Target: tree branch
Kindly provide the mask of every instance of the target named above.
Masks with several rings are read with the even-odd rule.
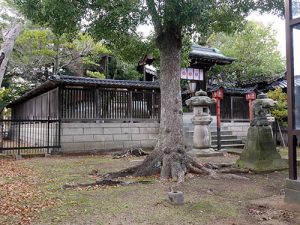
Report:
[[[156,9],[154,0],[146,0],[147,5],[149,14],[151,15],[153,24],[154,24],[154,27],[156,34],[159,34],[162,27],[162,23],[161,18]]]

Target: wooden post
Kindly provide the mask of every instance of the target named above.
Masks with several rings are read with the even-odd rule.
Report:
[[[249,116],[250,124],[253,118],[253,100],[257,99],[256,98],[256,94],[255,92],[251,92],[251,93],[246,94],[246,99],[249,103]]]
[[[216,98],[216,109],[217,125],[217,149],[220,150],[221,150],[221,123],[220,119],[221,121],[220,116],[221,116],[220,113],[220,99],[218,98]]]
[[[132,102],[133,104],[132,95],[132,90],[129,90],[128,106],[128,116],[130,120],[130,122],[133,122],[133,114],[132,116],[133,112],[133,106]]]
[[[217,149],[220,150],[221,150],[221,125],[220,104],[220,100],[224,98],[223,97],[224,90],[221,86],[220,88],[212,93],[213,94],[213,98],[216,99],[216,109],[217,125]]]
[[[253,114],[252,109],[253,109],[252,105],[252,101],[250,98],[249,103],[249,117],[250,123],[251,123],[253,116]]]

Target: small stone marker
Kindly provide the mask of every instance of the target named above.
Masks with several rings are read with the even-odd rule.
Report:
[[[183,192],[177,191],[170,191],[172,192],[168,192],[168,196],[171,203],[175,205],[183,205],[184,203],[184,199]]]
[[[21,160],[22,159],[22,155],[15,155],[15,160]]]

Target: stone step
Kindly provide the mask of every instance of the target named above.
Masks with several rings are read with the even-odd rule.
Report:
[[[227,131],[223,130],[221,130],[221,135],[232,135],[232,131],[228,131],[227,129]],[[217,134],[217,131],[211,131],[211,135],[214,136],[218,135]]]
[[[221,131],[221,136],[232,136],[232,131]],[[191,130],[187,131],[184,131],[184,133],[185,133],[189,136],[193,136],[194,131],[190,131]],[[211,131],[211,136],[214,137],[212,136],[217,136],[217,131]]]
[[[221,135],[221,140],[236,139],[237,139],[237,136],[233,135]],[[215,140],[217,140],[217,135],[212,135],[214,136],[211,136],[212,141]]]
[[[243,148],[244,146],[244,144],[230,144],[226,145],[221,145],[221,148]],[[217,147],[217,145],[212,145],[212,148],[216,149]]]
[[[237,144],[241,144],[243,143],[241,139],[230,139],[226,140],[221,140],[221,146],[226,145]],[[217,140],[212,140],[212,145],[217,145]]]

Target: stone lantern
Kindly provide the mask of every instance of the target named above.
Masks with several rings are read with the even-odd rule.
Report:
[[[271,116],[271,108],[275,106],[277,102],[269,98],[263,93],[258,95],[257,99],[253,103],[253,119],[248,130],[247,138],[245,146],[243,151],[240,156],[239,160],[237,161],[237,165],[240,167],[249,169],[255,172],[264,172],[287,168],[286,162],[282,160],[280,154],[276,151],[276,146],[273,139],[272,129],[269,123],[274,121],[274,117]]]
[[[187,152],[191,155],[196,156],[208,156],[215,155],[221,153],[214,151],[211,147],[211,134],[208,125],[212,122],[212,118],[210,114],[209,105],[215,104],[215,100],[207,96],[207,92],[201,90],[196,92],[196,96],[192,97],[186,101],[186,104],[193,107],[193,114],[192,123],[194,124],[193,147],[192,151]]]

